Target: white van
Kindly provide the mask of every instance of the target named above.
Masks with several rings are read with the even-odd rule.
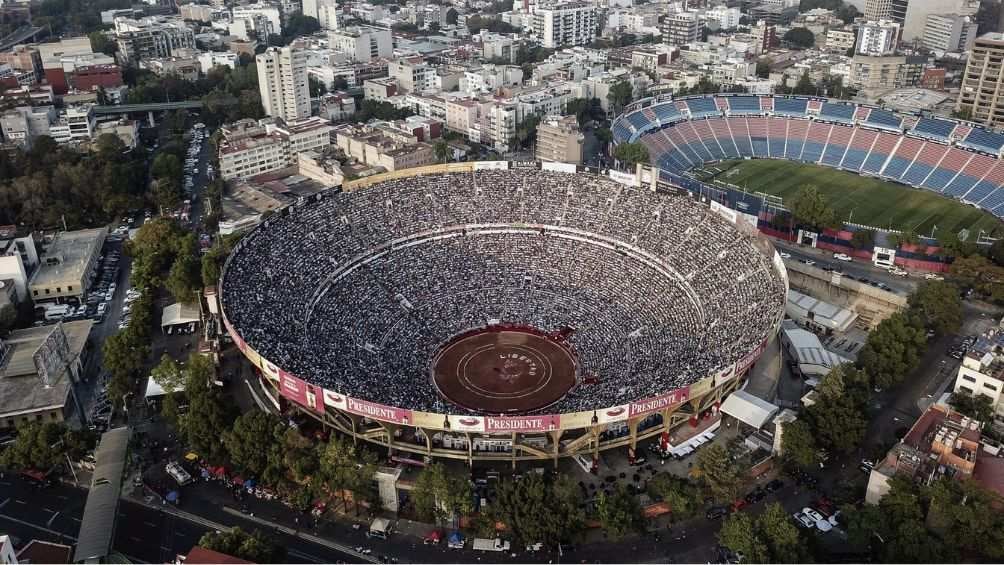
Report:
[[[50,321],[54,321],[62,319],[67,316],[70,311],[70,307],[67,305],[58,305],[47,308],[45,312],[45,320]]]

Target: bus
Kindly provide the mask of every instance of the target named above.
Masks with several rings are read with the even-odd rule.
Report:
[[[57,306],[52,306],[46,309],[44,316],[46,321],[52,321],[61,320],[69,314],[70,308],[68,305],[55,305]]]

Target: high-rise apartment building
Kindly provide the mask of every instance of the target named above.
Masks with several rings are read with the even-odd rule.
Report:
[[[1000,85],[1004,78],[1004,33],[992,32],[983,35],[976,39],[968,59],[955,109],[960,112],[969,112],[972,120],[986,125],[997,126],[1004,124],[1004,92],[1000,92]]]
[[[310,117],[310,99],[307,74],[307,56],[304,51],[288,46],[286,47],[270,47],[264,53],[257,55],[256,59],[261,101],[267,115],[289,122]]]
[[[868,22],[861,25],[858,29],[858,36],[856,52],[861,55],[876,56],[894,55],[898,42],[900,25],[892,21],[886,20],[881,20],[876,22]]]
[[[367,26],[358,26],[328,32],[329,47],[336,52],[345,53],[352,62],[368,62],[380,58],[390,58],[393,54],[393,39],[390,29]]]
[[[558,47],[584,45],[591,43],[597,34],[598,22],[596,8],[592,5],[581,3],[559,5],[552,8],[538,8],[533,15],[532,26],[533,32],[544,48],[554,49]]]
[[[866,0],[864,12],[865,17],[870,20],[889,20],[902,25],[905,21],[909,0]],[[920,0],[914,0],[919,2]]]
[[[970,16],[962,16],[958,14],[934,14],[928,16],[926,26],[924,31],[922,43],[925,48],[937,51],[954,52],[970,51],[977,36],[977,24],[974,18]]]
[[[980,0],[910,0],[908,4],[902,27],[901,41],[910,42],[922,39],[927,23],[928,17],[932,15],[949,14],[957,14],[963,16],[974,16],[979,9]]]
[[[582,164],[584,136],[579,127],[575,116],[565,116],[560,118],[552,117],[539,124],[537,131],[536,158],[541,161],[561,162],[576,164]]]
[[[669,45],[684,45],[698,41],[700,39],[703,26],[703,22],[696,13],[686,12],[668,15],[664,20],[662,26],[663,42]]]

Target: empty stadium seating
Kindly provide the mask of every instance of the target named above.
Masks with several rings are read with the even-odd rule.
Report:
[[[1004,135],[954,120],[900,114],[885,109],[805,97],[710,96],[659,102],[649,109],[635,109],[614,121],[613,134],[617,143],[655,134],[664,143],[648,144],[654,162],[678,174],[709,161],[737,158],[781,158],[825,165],[882,177],[975,203],[1000,217],[1004,217],[1004,178],[998,180],[997,163],[1004,150]]]

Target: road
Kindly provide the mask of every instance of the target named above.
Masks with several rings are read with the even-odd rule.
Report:
[[[833,253],[829,251],[799,245],[774,239],[772,241],[779,250],[791,254],[791,260],[814,260],[816,266],[821,268],[828,267],[839,270],[858,279],[863,278],[888,285],[892,290],[900,294],[909,294],[915,289],[919,279],[919,275],[913,275],[909,277],[900,277],[889,274],[886,270],[865,262],[858,260],[847,262],[837,260],[832,257]]]

